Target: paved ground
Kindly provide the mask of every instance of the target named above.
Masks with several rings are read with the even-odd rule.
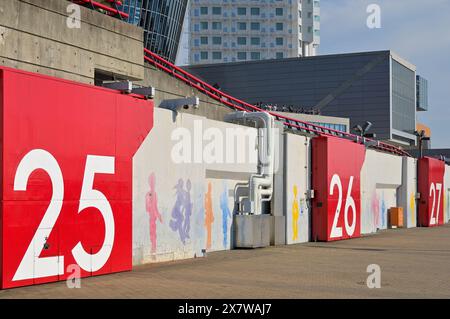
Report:
[[[312,243],[252,250],[239,250],[211,253],[205,258],[141,266],[130,272],[83,279],[80,289],[68,289],[64,282],[0,291],[0,298],[359,298],[381,297],[386,298],[450,298],[450,225],[437,228],[420,228],[405,230],[391,230],[363,238],[331,243]],[[366,269],[369,264],[377,264],[381,266],[382,289],[368,289],[366,285],[367,276]]]

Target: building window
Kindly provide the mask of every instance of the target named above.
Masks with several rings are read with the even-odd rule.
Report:
[[[260,23],[258,22],[251,22],[251,30],[258,31],[260,30]]]
[[[276,58],[278,59],[282,59],[284,56],[283,52],[276,52]]]
[[[201,60],[207,60],[208,58],[208,52],[206,51],[202,51],[201,53],[200,51],[200,56]]]
[[[302,27],[303,26],[299,25],[299,33],[302,33]]]
[[[260,38],[258,37],[252,37],[251,40],[251,45],[260,45]]]
[[[314,1],[314,7],[318,7],[316,8],[320,7],[320,2],[318,1]]]
[[[222,23],[220,22],[212,22],[212,29],[215,30],[221,30],[222,28]]]
[[[283,8],[276,8],[275,11],[276,16],[283,16]]]
[[[207,45],[208,43],[208,37],[200,37],[200,44],[203,45]]]
[[[237,40],[237,44],[240,45],[246,45],[247,43],[247,38],[245,37],[238,37]]]
[[[254,16],[259,16],[260,14],[260,8],[251,8],[250,11],[251,11],[251,15]]]
[[[237,14],[241,16],[245,16],[247,13],[247,8],[243,7],[238,7],[237,10]]]
[[[221,15],[222,13],[222,8],[220,7],[213,7],[212,10],[212,14],[215,15]]]
[[[214,52],[212,52],[212,59],[215,60],[221,60],[222,58],[222,52],[218,51]]]
[[[316,22],[320,22],[320,16],[318,15],[314,15],[314,19]]]
[[[312,12],[308,12],[308,18],[312,18]]]
[[[276,40],[276,45],[281,46],[283,45],[283,38],[279,37],[277,37]]]
[[[241,30],[247,30],[247,24],[244,22],[238,22],[238,29]]]
[[[237,52],[237,59],[240,60],[246,60],[247,58],[247,52]]]
[[[200,22],[200,29],[203,30],[208,30],[208,22]]]
[[[203,15],[207,15],[208,13],[208,7],[200,7],[200,14]]]
[[[278,31],[282,31],[283,29],[283,23],[276,23],[276,30]]]
[[[308,33],[311,33],[312,32],[312,28],[310,25],[308,28]]]
[[[222,39],[223,38],[219,37],[216,36],[212,38],[212,44],[215,45],[221,45],[222,43]]]
[[[259,60],[261,59],[261,55],[260,52],[251,52],[251,60]]]
[[[299,18],[302,18],[302,12],[300,9],[298,14],[299,16]]]

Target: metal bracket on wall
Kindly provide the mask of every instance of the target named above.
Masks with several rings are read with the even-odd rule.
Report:
[[[150,86],[151,87],[144,87],[134,88],[132,89],[132,93],[145,96],[145,97],[149,99],[153,99],[155,96],[155,88]]]
[[[192,106],[196,109],[198,109],[200,101],[198,97],[194,96],[196,97],[189,97],[177,99],[169,99],[161,101],[159,107],[162,108],[168,109],[176,113],[178,113],[179,109],[182,107],[186,109],[187,109]]]
[[[118,90],[124,93],[131,93],[133,89],[133,86],[131,81],[126,80],[124,81],[104,82],[102,84],[103,87],[111,89]]]

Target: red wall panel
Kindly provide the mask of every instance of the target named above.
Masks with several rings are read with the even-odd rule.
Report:
[[[365,156],[365,146],[350,141],[338,138],[321,136],[317,137],[312,140],[312,183],[315,194],[313,201],[312,216],[312,239],[320,241],[331,241],[360,237],[361,217],[360,182],[360,174]]]
[[[153,102],[127,96],[114,91],[20,71],[1,68],[2,106],[2,175],[1,246],[2,252],[1,287],[6,288],[65,279],[71,274],[67,272],[67,266],[75,264],[81,267],[81,276],[88,276],[130,270],[132,263],[132,157],[153,126]]]
[[[421,195],[419,202],[418,213],[418,226],[429,227],[441,225],[444,223],[444,187],[445,163],[437,159],[425,157],[418,160],[418,191]]]

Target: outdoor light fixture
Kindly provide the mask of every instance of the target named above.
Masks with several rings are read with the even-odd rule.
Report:
[[[414,133],[417,137],[418,138],[419,154],[419,158],[422,158],[423,156],[423,141],[429,141],[430,139],[430,137],[427,137],[424,130],[419,131],[415,131]]]
[[[370,122],[368,121],[367,120],[363,126],[359,125],[355,125],[353,128],[354,131],[361,137],[371,138],[375,138],[377,134],[373,133],[366,133],[372,128],[373,124]]]

